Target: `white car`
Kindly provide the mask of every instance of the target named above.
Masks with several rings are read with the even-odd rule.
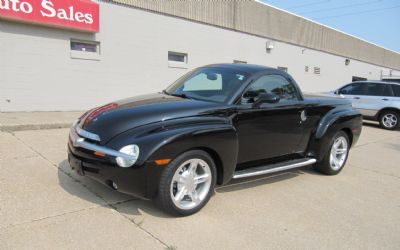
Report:
[[[341,96],[351,101],[354,108],[360,111],[364,119],[369,120],[379,121],[382,128],[386,129],[393,130],[399,127],[400,113],[400,83],[393,82],[373,81],[357,81],[346,85],[336,90],[329,93],[331,95]]]

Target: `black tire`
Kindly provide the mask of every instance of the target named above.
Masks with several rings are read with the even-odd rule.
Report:
[[[157,202],[161,209],[166,212],[174,216],[187,216],[195,213],[202,209],[206,205],[214,191],[216,180],[216,169],[215,164],[213,160],[207,152],[200,150],[193,150],[184,153],[180,155],[169,164],[166,168],[162,174],[159,185],[158,192]],[[187,208],[183,209],[177,206],[173,200],[172,196],[177,194],[173,194],[173,190],[178,190],[177,183],[173,179],[177,171],[180,176],[183,176],[183,172],[178,171],[186,168],[182,165],[190,160],[194,160],[199,159],[205,162],[208,166],[210,171],[209,172],[211,175],[211,180],[209,180],[204,184],[210,185],[208,192],[199,204],[192,208]],[[199,165],[201,171],[207,166]],[[193,199],[186,195],[185,194],[186,199],[193,200]],[[204,190],[208,190],[205,187]],[[202,193],[205,194],[205,191]]]
[[[344,167],[347,161],[349,153],[350,145],[348,134],[343,131],[338,131],[332,138],[329,144],[329,147],[322,160],[322,161],[314,165],[314,169],[324,174],[329,175],[335,175],[339,173]],[[331,155],[333,146],[334,146],[334,143],[339,141],[339,138],[344,140],[347,146],[347,149],[345,154],[341,155],[340,160],[341,158],[341,160],[337,162],[333,161],[332,163],[332,158],[333,156]],[[342,156],[344,156],[343,161],[342,160]],[[339,163],[336,165],[334,164]]]
[[[400,124],[400,117],[399,113],[393,110],[388,110],[382,112],[379,117],[379,122],[381,127],[388,130],[394,130],[398,128]]]

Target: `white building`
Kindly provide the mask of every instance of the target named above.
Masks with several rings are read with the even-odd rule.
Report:
[[[185,72],[199,66],[215,63],[243,62],[287,69],[304,91],[311,92],[329,91],[354,79],[381,79],[382,75],[400,74],[400,54],[291,14],[256,1],[225,0],[209,1],[154,1],[134,0],[100,1],[99,32],[85,32],[59,27],[49,27],[51,20],[45,25],[16,21],[7,17],[5,7],[7,0],[0,0],[0,7],[0,111],[48,111],[83,110],[118,99],[162,90]],[[56,6],[62,0],[20,0],[20,2],[49,2]],[[82,1],[63,0],[63,4]],[[76,21],[82,17],[74,13]],[[39,7],[32,4],[32,9]],[[26,11],[31,10],[25,5]]]

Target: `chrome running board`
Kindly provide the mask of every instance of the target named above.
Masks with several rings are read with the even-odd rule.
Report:
[[[310,165],[316,163],[316,159],[312,158],[303,158],[305,159],[300,159],[287,161],[273,164],[269,165],[255,167],[241,170],[235,172],[234,174],[233,179],[237,179],[267,174],[278,172]]]

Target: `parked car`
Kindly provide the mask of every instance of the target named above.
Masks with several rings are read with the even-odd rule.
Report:
[[[291,76],[280,70],[257,65],[219,64],[203,67],[193,70],[178,80],[162,92],[122,100],[88,111],[71,128],[68,146],[68,157],[71,167],[78,173],[92,178],[116,190],[147,199],[155,198],[164,210],[175,215],[189,215],[198,211],[208,202],[216,185],[225,185],[231,180],[272,173],[314,164],[316,170],[328,175],[335,175],[342,170],[347,160],[350,148],[358,141],[362,127],[362,118],[359,112],[353,109],[349,101],[339,98],[323,98],[312,96],[304,96]]]
[[[381,127],[389,130],[393,130],[399,127],[400,123],[400,83],[393,82],[371,81],[361,81],[348,84],[330,93],[334,95],[339,95],[351,101],[354,108],[360,111],[364,118],[367,120],[379,121]]]

